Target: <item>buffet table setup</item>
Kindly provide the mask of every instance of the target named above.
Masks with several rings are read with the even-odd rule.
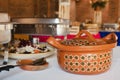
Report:
[[[47,60],[49,63],[49,65],[47,69],[36,71],[29,71],[23,70],[18,67],[16,67],[12,69],[9,70],[11,71],[4,71],[0,72],[0,80],[17,80],[15,79],[20,80],[35,80],[33,79],[38,80],[82,80],[80,79],[85,80],[119,80],[120,78],[119,74],[120,72],[120,61],[119,63],[120,59],[120,53],[119,55],[120,50],[120,47],[116,46],[118,47],[116,47],[113,49],[112,60],[112,64],[110,70],[109,70],[106,72],[100,74],[94,75],[86,75],[74,74],[63,71],[59,66],[57,61],[57,57],[56,53],[57,54],[56,52],[54,55],[48,57]],[[16,64],[16,60],[12,59],[10,59],[9,62],[9,64]],[[0,62],[3,62],[1,61],[3,60],[1,56]]]
[[[120,70],[119,65],[120,65],[119,60],[120,62],[120,56],[119,52],[120,50],[118,45],[117,47],[117,38],[116,34],[112,33],[105,37],[100,39],[95,39],[89,32],[82,30],[84,31],[79,32],[73,39],[71,39],[60,41],[57,40],[53,37],[52,36],[47,39],[47,43],[44,43],[44,45],[38,44],[34,44],[37,45],[36,47],[28,46],[29,43],[27,43],[27,46],[23,47],[24,46],[22,43],[22,48],[18,47],[18,51],[12,49],[12,55],[10,56],[11,52],[10,54],[11,51],[7,51],[9,52],[8,58],[9,58],[7,65],[4,65],[2,64],[3,60],[3,55],[1,55],[0,60],[0,80],[27,80],[54,80],[81,80],[79,79],[86,80],[117,80],[120,78],[119,74]],[[13,58],[13,55],[17,55],[15,56]],[[4,66],[9,66],[9,68],[7,67]],[[36,56],[37,54],[37,58]]]

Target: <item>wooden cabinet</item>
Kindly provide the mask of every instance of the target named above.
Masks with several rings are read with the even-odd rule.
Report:
[[[58,9],[58,0],[0,0],[0,12],[4,12],[8,13],[11,17],[12,18],[18,18],[22,17],[23,18],[28,17],[26,18],[35,17],[41,18],[46,17],[56,17],[56,14],[55,13]]]
[[[8,0],[0,0],[0,12],[8,12]]]
[[[34,17],[34,2],[36,1],[32,0],[10,0],[8,1],[9,7],[8,8],[8,12],[12,18],[21,17]]]
[[[45,1],[41,0],[38,0],[39,3],[37,3],[38,7],[38,17],[43,17],[41,18],[46,17],[50,17],[55,18],[53,17],[57,17],[59,16],[55,13],[58,11],[58,7],[59,3],[58,5],[58,0],[43,0]]]

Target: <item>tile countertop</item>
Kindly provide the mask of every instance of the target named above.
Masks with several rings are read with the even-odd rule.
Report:
[[[111,68],[107,72],[95,75],[81,75],[69,73],[62,70],[59,66],[57,62],[57,59],[56,54],[47,58],[47,60],[49,63],[49,67],[47,69],[39,71],[27,71],[23,70],[18,67],[16,67],[12,69],[9,70],[11,71],[4,71],[0,72],[0,80],[119,80],[120,78],[120,53],[119,54],[120,50],[120,46],[117,46],[117,47],[113,49],[113,53],[112,64]],[[17,61],[13,60],[9,60],[12,61],[9,63],[14,63]],[[2,58],[0,61],[1,62],[2,62]]]

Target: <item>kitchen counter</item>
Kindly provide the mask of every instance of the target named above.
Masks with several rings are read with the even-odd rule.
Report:
[[[47,60],[49,63],[49,67],[47,69],[38,71],[27,71],[23,70],[18,67],[16,67],[12,69],[9,70],[11,71],[4,71],[0,72],[0,80],[119,80],[120,78],[120,53],[119,54],[120,50],[120,46],[117,46],[117,47],[113,49],[113,53],[112,64],[110,70],[109,70],[106,72],[100,74],[94,75],[82,75],[69,73],[62,70],[59,66],[57,62],[57,58],[56,54],[47,58]],[[16,60],[11,60],[10,59],[9,64],[15,64]],[[1,62],[2,62],[2,58],[0,61]]]

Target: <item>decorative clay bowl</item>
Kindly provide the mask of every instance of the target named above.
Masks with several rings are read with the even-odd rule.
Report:
[[[19,67],[24,70],[31,71],[36,71],[46,69],[48,66],[48,62],[45,63],[47,64],[41,65],[29,65],[34,61],[30,59],[21,59],[23,60],[19,60],[18,59],[17,64],[21,66]]]
[[[78,74],[97,74],[102,73],[110,69],[111,64],[112,52],[112,48],[114,48],[116,46],[117,42],[117,36],[113,33],[111,33],[105,37],[101,39],[94,39],[92,35],[88,32],[83,30],[84,31],[79,32],[74,39],[76,38],[79,39],[84,38],[86,40],[93,41],[97,43],[96,45],[80,46],[70,46],[69,44],[69,46],[61,44],[61,41],[56,41],[56,39],[52,37],[50,37],[47,41],[48,43],[57,48],[57,55],[58,63],[62,69],[68,72]],[[83,33],[86,37],[82,37]]]

